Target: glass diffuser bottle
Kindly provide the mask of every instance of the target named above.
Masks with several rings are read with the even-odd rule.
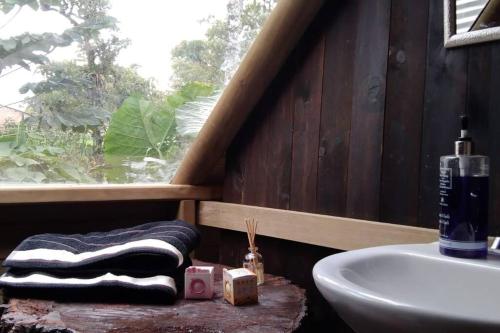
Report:
[[[253,249],[249,246],[249,253],[245,255],[243,263],[243,267],[249,269],[257,275],[257,284],[261,286],[264,282],[264,265],[262,255],[258,251],[258,246]]]

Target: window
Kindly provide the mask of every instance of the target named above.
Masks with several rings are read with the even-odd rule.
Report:
[[[45,184],[62,183],[85,184],[169,183],[189,145],[193,141],[227,83],[277,0],[148,0],[134,1],[112,0],[0,0],[0,169],[0,184]]]

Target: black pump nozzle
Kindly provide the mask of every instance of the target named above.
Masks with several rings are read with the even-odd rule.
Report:
[[[468,117],[465,115],[461,115],[460,118],[461,126],[461,130],[468,130]]]
[[[465,115],[461,115],[460,118],[460,126],[461,124],[460,136],[456,142],[455,140],[455,151],[456,155],[470,155],[472,152],[472,140],[468,135],[468,117]]]
[[[471,139],[468,135],[468,117],[465,115],[461,115],[460,117],[460,121],[461,127],[459,140],[467,141],[471,141]]]

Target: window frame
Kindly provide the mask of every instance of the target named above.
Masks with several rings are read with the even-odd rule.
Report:
[[[114,184],[110,185],[106,184],[90,185],[63,184],[59,185],[55,184],[50,184],[46,185],[9,185],[0,187],[0,204],[37,203],[68,202],[122,201],[127,200],[217,200],[221,198],[221,187],[209,186],[176,185],[168,184]]]

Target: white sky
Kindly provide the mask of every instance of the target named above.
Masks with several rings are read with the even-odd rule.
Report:
[[[125,0],[110,0],[112,8],[109,14],[119,19],[120,37],[125,37],[131,39],[131,45],[121,53],[118,59],[118,63],[124,65],[138,64],[141,76],[154,78],[160,88],[166,89],[171,76],[170,57],[171,51],[181,40],[202,39],[207,26],[198,22],[208,16],[223,17],[228,0],[143,0],[139,1]],[[53,12],[36,12],[25,6],[17,16],[8,24],[0,30],[0,38],[6,38],[26,32],[38,33],[45,32],[55,32],[59,33],[70,26],[66,20],[58,14]],[[37,81],[41,78],[35,73],[22,69],[0,78],[0,104],[5,105],[23,99],[30,95],[22,95],[17,91],[24,83]],[[75,59],[75,47],[59,48],[48,57],[54,60]],[[6,23],[15,11],[14,9],[9,15],[0,14],[0,27]],[[1,75],[15,68],[5,69]],[[22,108],[21,104],[11,106]]]

